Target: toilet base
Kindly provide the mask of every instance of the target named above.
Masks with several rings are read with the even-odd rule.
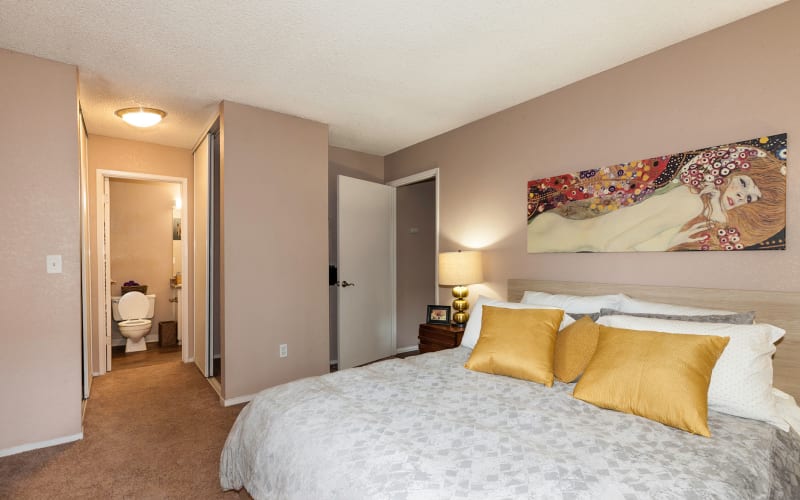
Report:
[[[126,342],[126,346],[125,351],[126,353],[143,351],[147,350],[146,344],[145,337],[141,337],[139,340],[135,340],[128,338]]]

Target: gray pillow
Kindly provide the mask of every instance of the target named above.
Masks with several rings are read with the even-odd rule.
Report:
[[[755,317],[755,311],[739,313],[711,315],[677,315],[665,314],[643,313],[631,313],[623,312],[612,309],[602,308],[599,314],[600,316],[621,315],[639,317],[673,320],[701,322],[706,323],[746,324],[753,324]]]
[[[597,321],[601,315],[601,312],[594,313],[566,313],[573,319],[577,321],[584,317],[588,316],[593,321]],[[610,311],[615,311],[612,309],[604,309]]]

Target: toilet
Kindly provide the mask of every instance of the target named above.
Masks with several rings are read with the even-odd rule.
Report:
[[[152,328],[152,320],[154,313],[156,295],[147,295],[133,291],[119,297],[112,297],[112,315],[114,320],[118,322],[120,333],[127,339],[125,353],[147,350],[145,336],[149,334]]]

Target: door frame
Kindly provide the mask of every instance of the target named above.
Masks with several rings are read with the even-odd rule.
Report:
[[[107,283],[108,258],[106,251],[107,226],[106,221],[105,185],[111,178],[147,181],[155,181],[175,183],[180,184],[181,198],[181,219],[186,222],[188,215],[187,205],[188,187],[188,178],[119,170],[97,169],[96,174],[96,241],[95,248],[97,259],[95,271],[98,283],[95,295],[98,327],[97,331],[98,349],[100,353],[106,353],[106,363],[101,360],[94,375],[102,375],[111,370],[111,360],[108,354],[110,346],[106,339],[110,327],[111,315],[111,301],[110,288]],[[191,361],[187,342],[188,334],[187,330],[189,310],[188,306],[187,293],[181,293],[182,299],[180,306],[180,324],[185,329],[181,336],[183,340],[181,348],[183,362]],[[188,238],[181,238],[181,271],[183,278],[188,277]],[[104,212],[101,218],[101,208]]]
[[[440,222],[440,189],[439,168],[436,167],[431,169],[387,182],[385,184],[396,188],[428,180],[433,178],[435,185],[435,231],[433,291],[433,297],[438,304],[439,285],[438,282],[438,265]],[[392,262],[392,274],[394,283],[393,292],[393,299],[395,310],[396,310],[397,281],[396,277],[397,259],[397,253],[395,250]],[[396,313],[392,327],[396,353],[400,353],[410,351],[410,347],[398,349],[396,343]],[[396,203],[394,213],[396,228],[397,210]]]

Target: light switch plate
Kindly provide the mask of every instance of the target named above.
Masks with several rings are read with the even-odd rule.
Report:
[[[62,273],[62,255],[48,255],[46,258],[47,273]]]

